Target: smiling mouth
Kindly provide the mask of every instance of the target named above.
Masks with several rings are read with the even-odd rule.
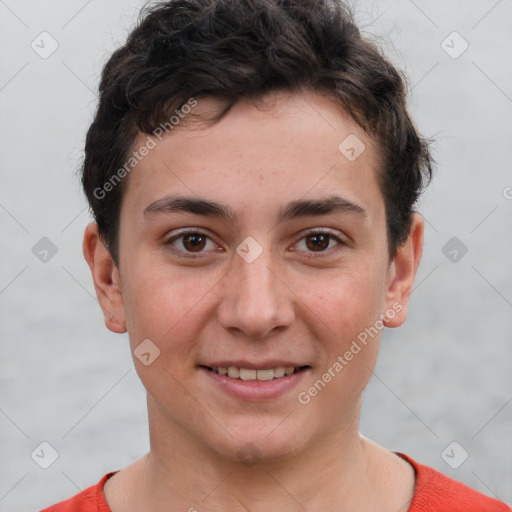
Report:
[[[211,367],[202,365],[200,366],[214,373],[228,377],[235,380],[240,380],[249,381],[253,380],[264,381],[268,381],[282,378],[305,370],[311,367],[309,365],[296,367],[280,367],[265,369],[254,369],[240,368],[232,366],[228,367]]]

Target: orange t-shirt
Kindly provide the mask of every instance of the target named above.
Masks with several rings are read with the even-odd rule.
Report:
[[[486,496],[448,477],[432,468],[419,464],[404,454],[396,453],[411,464],[415,470],[416,476],[416,483],[414,496],[408,512],[512,512],[511,508],[504,503]],[[118,471],[105,474],[99,482],[73,497],[39,512],[111,512],[104,495],[103,488],[106,480]]]

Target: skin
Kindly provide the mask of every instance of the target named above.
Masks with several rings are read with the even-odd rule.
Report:
[[[422,252],[424,220],[415,213],[407,242],[389,260],[384,202],[377,180],[379,161],[373,142],[333,100],[310,90],[299,93],[271,93],[262,109],[245,100],[237,103],[223,120],[208,128],[196,121],[182,125],[164,137],[132,171],[122,201],[119,238],[119,269],[115,265],[93,222],[86,228],[83,247],[108,329],[115,332],[128,331],[132,353],[144,339],[149,339],[160,349],[160,356],[147,366],[134,356],[134,365],[147,392],[151,451],[106,481],[104,493],[113,512],[150,510],[255,511],[407,511],[414,492],[414,470],[405,460],[359,435],[361,396],[375,366],[380,338],[380,332],[306,405],[297,401],[298,392],[307,391],[381,314],[394,310],[384,321],[386,327],[397,327],[405,321],[409,297]],[[312,366],[297,387],[272,400],[243,400],[222,392],[196,365],[210,361],[243,358],[254,362],[277,357]],[[171,194],[206,198],[230,207],[239,214],[236,224],[195,213],[178,212],[143,213],[150,204]],[[321,198],[337,195],[364,209],[364,214],[345,211],[278,221],[278,211],[289,201]],[[355,161],[349,161],[337,148],[349,134],[355,134],[367,147]],[[237,246],[249,235],[262,247],[262,254],[249,264],[236,253]],[[197,249],[182,237],[169,244],[164,243],[183,229],[208,236]],[[344,243],[332,238],[318,249],[308,229],[329,230]],[[219,104],[215,98],[199,98],[195,113],[212,113]],[[241,461],[238,451],[251,442],[259,460],[250,465]],[[143,144],[147,136],[141,134],[135,145]],[[195,260],[178,254],[197,254]]]

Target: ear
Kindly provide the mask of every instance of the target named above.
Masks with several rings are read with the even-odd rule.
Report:
[[[408,237],[405,243],[397,249],[397,252],[389,268],[388,273],[386,300],[387,308],[383,322],[386,327],[398,327],[406,321],[408,303],[423,250],[423,245],[424,223],[423,218],[416,212],[413,216]]]
[[[90,268],[92,275],[97,296],[105,318],[105,324],[107,328],[113,332],[120,333],[126,332],[126,321],[121,289],[119,272],[108,250],[99,235],[97,223],[93,222],[88,225],[85,230],[83,242],[83,254]]]

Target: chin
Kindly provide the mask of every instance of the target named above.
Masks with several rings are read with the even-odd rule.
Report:
[[[231,436],[227,434],[221,436],[222,439],[212,440],[209,447],[222,457],[233,462],[242,462],[249,467],[259,462],[274,462],[287,459],[302,451],[307,443],[304,429],[295,424],[291,427],[285,428],[281,422],[284,417],[277,421],[265,422],[256,425],[253,421],[250,426],[243,428],[227,428]],[[207,442],[203,436],[203,442]]]

